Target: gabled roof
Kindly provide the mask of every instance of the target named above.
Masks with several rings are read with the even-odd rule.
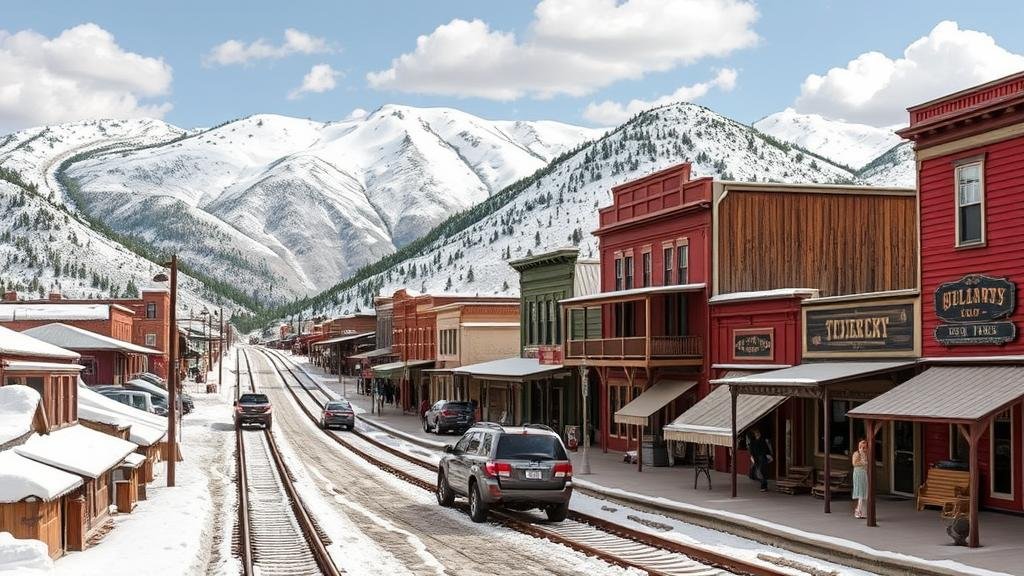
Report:
[[[134,315],[134,312],[129,308],[115,304],[42,302],[26,303],[20,302],[16,303],[0,303],[0,321],[31,320],[109,320],[111,307]]]
[[[116,466],[137,448],[136,444],[93,430],[81,425],[74,425],[43,435],[34,435],[23,444],[13,448],[20,456],[70,472],[95,479]]]
[[[21,332],[16,332],[0,325],[0,355],[32,357],[49,358],[72,360],[80,359],[79,353],[64,349]]]
[[[80,477],[24,457],[12,450],[0,451],[0,503],[15,503],[30,497],[38,498],[44,501],[51,501],[67,493],[81,485],[83,481]]]
[[[53,323],[29,329],[23,333],[58,346],[78,350],[117,350],[129,353],[152,354],[162,354],[161,351],[141,346],[131,343],[62,323]]]

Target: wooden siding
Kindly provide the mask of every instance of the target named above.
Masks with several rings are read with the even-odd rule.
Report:
[[[57,558],[63,554],[61,527],[62,526],[61,513],[62,498],[48,502],[23,502],[0,504],[0,532],[9,532],[17,539],[38,539],[46,544],[51,558]]]
[[[979,273],[997,277],[1005,277],[1018,285],[1016,311],[1011,318],[1022,328],[1021,322],[1024,315],[1024,261],[1021,257],[1021,238],[1020,225],[1024,216],[1024,207],[1021,203],[1020,187],[1024,182],[1024,136],[921,162],[919,180],[921,203],[921,219],[923,350],[925,356],[999,355],[1024,353],[1024,341],[1020,338],[1003,346],[944,346],[935,341],[933,333],[940,321],[935,314],[935,289],[942,283],[959,279],[966,274]],[[955,244],[955,227],[954,162],[962,158],[973,157],[984,154],[984,214],[986,241],[985,246],[956,249]]]
[[[858,293],[915,288],[917,283],[916,205],[913,196],[832,193],[732,191],[720,202],[718,232],[719,265],[717,293],[725,293],[795,287],[818,288],[822,297]]]

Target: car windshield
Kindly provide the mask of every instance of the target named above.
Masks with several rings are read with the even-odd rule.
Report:
[[[247,393],[242,395],[239,399],[239,403],[250,404],[269,404],[269,398],[264,394]]]
[[[449,410],[472,411],[472,404],[469,402],[447,402],[443,408]]]
[[[567,456],[561,444],[556,437],[545,434],[504,434],[499,437],[496,458],[504,460],[566,460]]]
[[[349,402],[342,402],[329,402],[326,407],[327,410],[350,410],[351,408]]]

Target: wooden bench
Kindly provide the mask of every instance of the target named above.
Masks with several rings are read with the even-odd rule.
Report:
[[[948,503],[956,503],[958,499],[969,498],[970,475],[969,471],[943,469],[939,468],[930,468],[927,472],[926,480],[917,490],[917,511],[923,510],[925,506],[933,505],[945,508]]]
[[[851,471],[831,471],[830,493],[832,497],[852,494]],[[811,490],[812,495],[819,498],[824,498],[825,488],[824,476],[823,472],[819,472],[817,482]]]
[[[789,494],[796,494],[809,492],[812,488],[814,483],[814,468],[810,466],[791,466],[786,476],[776,482],[776,491]]]

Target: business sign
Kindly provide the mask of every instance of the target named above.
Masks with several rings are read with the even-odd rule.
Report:
[[[564,360],[562,346],[539,346],[537,349],[537,358],[540,365],[562,365]]]
[[[917,350],[917,303],[913,299],[881,304],[849,304],[804,308],[804,354],[811,356],[865,355],[874,356],[906,356],[915,355]]]
[[[734,329],[732,334],[733,344],[733,359],[772,359],[774,355],[774,330],[770,328],[758,328],[754,329]]]
[[[986,322],[1007,317],[1013,313],[1016,301],[1015,284],[1004,278],[995,278],[973,273],[953,282],[945,283],[938,287],[935,294],[935,306],[936,314],[941,320],[951,323]]]
[[[935,294],[935,311],[938,318],[946,322],[937,326],[934,332],[935,341],[948,346],[963,345],[1000,345],[1016,340],[1016,325],[1007,318],[1013,314],[1016,304],[1016,285],[1005,278],[996,278],[978,274],[971,274],[953,282],[944,283],[937,288]]]

